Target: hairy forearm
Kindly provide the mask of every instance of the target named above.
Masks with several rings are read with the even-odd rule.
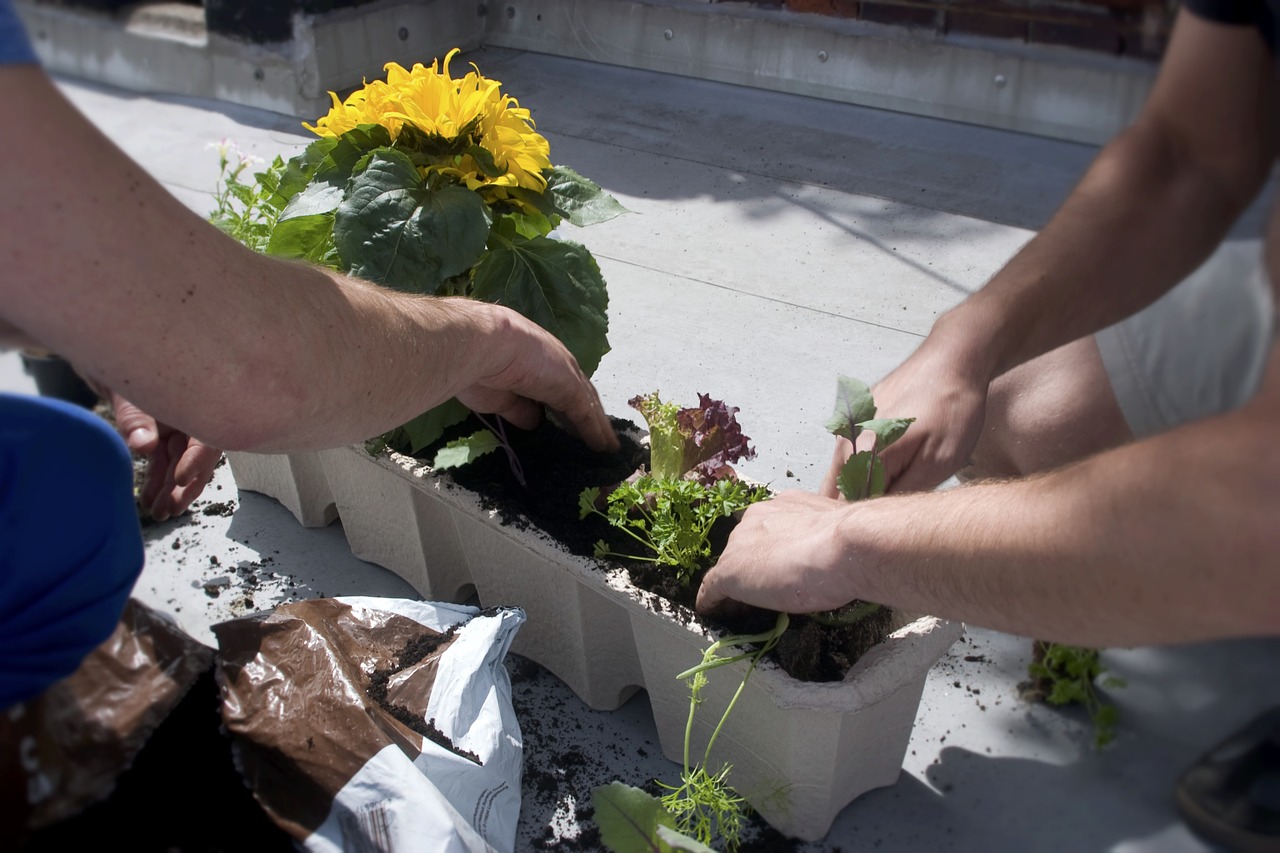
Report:
[[[6,262],[0,323],[72,361],[87,377],[112,388],[156,417],[218,447],[254,450],[304,449],[366,439],[395,426],[443,401],[471,381],[502,370],[512,355],[500,314],[491,307],[396,294],[305,265],[257,255],[228,238],[183,205],[78,115],[37,68],[0,68],[0,96],[25,120],[0,127],[0,154],[9,165],[0,176],[0,255]]]
[[[1280,473],[1280,449],[1274,441],[1273,416],[1254,408],[1185,427],[1041,476],[1016,481],[983,483],[940,492],[885,498],[850,506],[841,525],[843,571],[858,597],[1019,634],[1094,646],[1155,644],[1223,637],[1280,633],[1280,578],[1274,555],[1280,552],[1280,493],[1274,488]]]

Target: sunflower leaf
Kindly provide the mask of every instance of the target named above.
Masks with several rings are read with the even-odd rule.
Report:
[[[475,264],[484,250],[490,226],[485,204],[477,194],[461,186],[426,187],[409,157],[397,151],[388,149],[374,152],[365,170],[351,179],[345,200],[338,206],[334,226],[335,244],[348,272],[385,286],[411,293],[434,293],[446,280],[465,271]]]
[[[475,267],[472,294],[474,298],[502,305],[517,311],[548,331],[563,343],[575,357],[584,372],[590,377],[609,348],[607,337],[607,314],[608,300],[605,282],[594,259],[586,248],[573,242],[538,237],[526,240],[503,240],[492,246]]]
[[[544,195],[549,198],[555,212],[575,225],[582,227],[607,221],[629,211],[596,183],[586,178],[567,166],[556,166],[543,174],[547,179],[547,189]]]

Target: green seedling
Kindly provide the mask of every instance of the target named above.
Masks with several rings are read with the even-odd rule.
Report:
[[[709,845],[718,838],[726,851],[737,851],[749,809],[744,798],[727,783],[733,765],[723,763],[717,771],[710,770],[711,751],[760,659],[774,647],[789,625],[789,615],[780,613],[772,630],[758,634],[726,637],[707,647],[700,663],[676,676],[690,685],[690,704],[685,733],[681,785],[658,784],[668,792],[659,798],[617,782],[593,789],[593,801],[603,842],[616,853],[635,851],[703,851],[711,849]],[[710,737],[700,763],[690,761],[693,725],[697,709],[706,701],[703,695],[709,670],[744,660],[749,661],[748,668]],[[751,647],[724,655],[721,650]]]
[[[1109,675],[1102,664],[1099,650],[1036,640],[1033,646],[1033,657],[1027,669],[1033,680],[1027,698],[1042,700],[1056,706],[1076,704],[1084,708],[1094,728],[1094,746],[1100,749],[1114,740],[1118,711],[1115,706],[1103,701],[1098,692],[1098,688],[1116,688],[1125,686],[1126,682],[1117,676]]]
[[[837,382],[837,398],[833,413],[825,425],[829,433],[849,439],[856,446],[864,432],[875,436],[870,447],[853,453],[845,463],[837,477],[837,486],[842,496],[849,501],[863,500],[884,495],[887,483],[881,452],[901,438],[915,418],[876,418],[876,407],[869,387],[859,380],[839,375]],[[853,624],[879,611],[882,605],[867,602],[856,601],[842,608],[809,614],[814,621],[830,627]]]

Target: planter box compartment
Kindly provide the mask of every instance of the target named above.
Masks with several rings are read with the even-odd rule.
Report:
[[[681,762],[689,703],[688,688],[675,674],[697,663],[714,636],[687,612],[631,585],[625,571],[574,555],[536,529],[500,524],[474,494],[416,460],[393,453],[372,457],[356,446],[314,453],[283,455],[227,454],[238,487],[277,498],[305,526],[323,526],[339,516],[354,555],[397,573],[429,600],[464,601],[475,595],[483,605],[517,605],[529,616],[512,649],[549,669],[593,709],[614,710],[639,689],[647,690],[664,755]],[[842,682],[812,683],[795,680],[769,662],[758,667],[718,739],[712,761],[733,763],[731,782],[774,828],[805,841],[823,838],[843,806],[870,789],[893,784],[899,775],[928,670],[962,634],[962,625],[929,617],[900,617],[898,630],[863,656]],[[745,663],[712,671],[695,724],[695,755],[700,756],[715,724],[746,670]]]

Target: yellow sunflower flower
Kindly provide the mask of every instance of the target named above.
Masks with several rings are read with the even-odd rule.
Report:
[[[384,126],[395,143],[406,125],[411,125],[427,137],[444,140],[453,153],[439,157],[439,161],[421,168],[425,175],[435,172],[453,177],[491,202],[508,198],[507,188],[520,187],[542,193],[546,186],[543,170],[551,168],[548,141],[538,133],[528,110],[520,107],[516,99],[501,92],[500,82],[483,77],[476,66],[462,78],[451,78],[449,64],[459,50],[455,48],[445,57],[442,68],[436,60],[428,67],[418,63],[409,71],[395,62],[386,64],[387,79],[371,81],[342,101],[331,91],[332,109],[314,125],[303,125],[321,137],[336,137],[364,123]],[[500,174],[489,174],[465,149],[473,144],[487,150]]]

